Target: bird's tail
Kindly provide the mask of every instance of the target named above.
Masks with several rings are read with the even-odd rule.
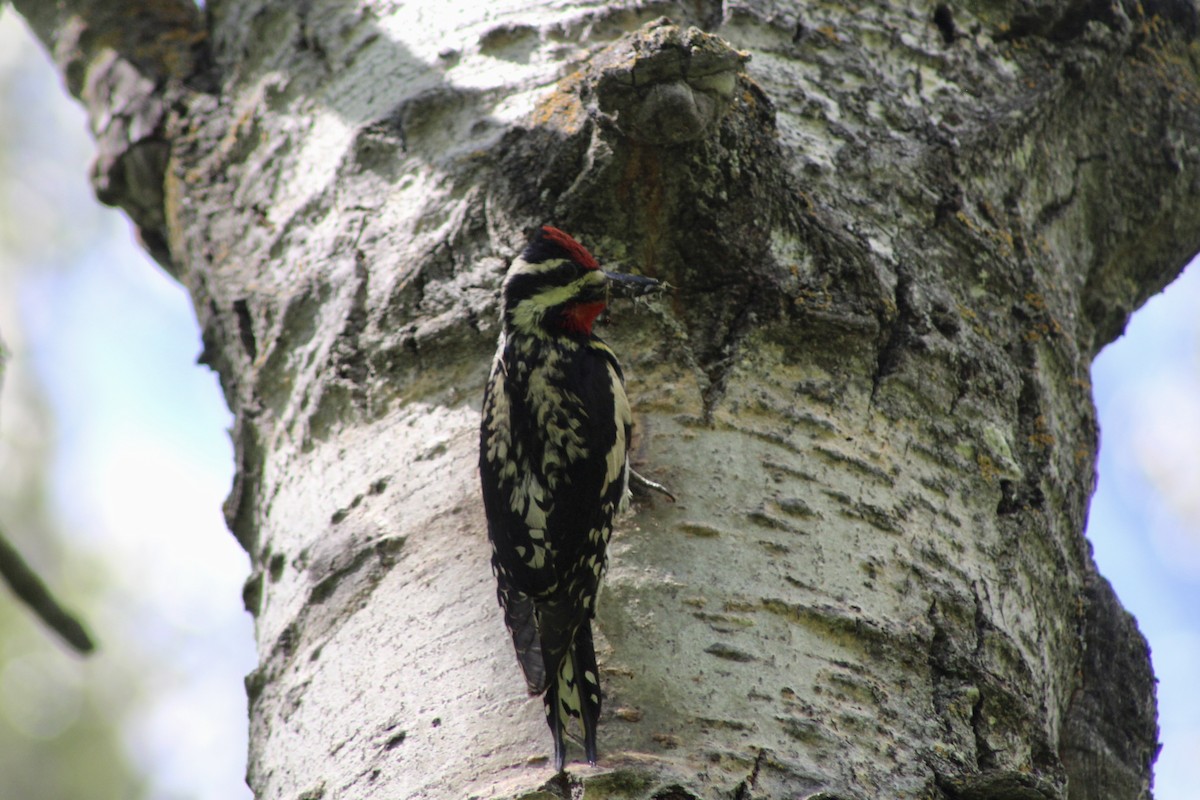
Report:
[[[546,690],[548,681],[541,640],[537,624],[535,603],[529,596],[516,592],[510,592],[500,597],[505,614],[505,621],[513,640],[515,651],[526,680],[528,690],[531,695],[540,694]]]
[[[572,643],[558,665],[544,697],[547,719],[554,739],[556,769],[562,772],[565,762],[567,725],[570,717],[578,718],[582,724],[584,749],[588,762],[594,765],[597,760],[596,731],[601,708],[601,697],[598,669],[594,650],[590,620],[585,619],[577,629]]]

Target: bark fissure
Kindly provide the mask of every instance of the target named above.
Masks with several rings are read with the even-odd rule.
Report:
[[[752,800],[754,789],[761,769],[768,752],[764,749],[760,749],[755,759],[750,773],[742,783],[738,787],[734,796],[733,800]]]

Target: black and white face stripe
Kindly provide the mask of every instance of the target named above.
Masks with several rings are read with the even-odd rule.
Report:
[[[522,258],[514,262],[504,283],[503,294],[505,310],[510,310],[516,307],[519,303],[532,297],[547,288],[569,285],[587,271],[582,267],[569,260],[558,259],[536,263],[527,262]]]
[[[571,305],[605,301],[607,297],[608,277],[603,271],[584,267],[571,260],[556,259],[532,264],[522,258],[515,260],[503,287],[504,317],[507,328],[525,333],[542,334],[547,327],[557,323],[562,310]]]

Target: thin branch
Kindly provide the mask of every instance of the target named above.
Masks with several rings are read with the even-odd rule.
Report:
[[[94,648],[93,641],[81,622],[59,604],[41,579],[8,541],[0,529],[0,575],[19,599],[68,644],[81,654],[90,653]]]

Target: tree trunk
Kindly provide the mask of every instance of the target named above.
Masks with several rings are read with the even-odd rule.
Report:
[[[260,798],[473,797],[770,798],[1147,798],[1158,733],[1147,645],[1094,566],[1083,532],[1098,439],[1087,373],[1091,359],[1200,247],[1200,99],[1191,2],[808,3],[444,4],[338,0],[213,0],[199,13],[182,0],[18,2],[94,121],[98,195],[128,210],[149,250],[192,292],[210,363],[236,417],[237,478],[226,507],[230,526],[255,564],[244,598],[256,618],[260,667],[246,680],[251,702],[249,783]],[[497,334],[497,287],[527,231],[548,221],[574,234],[599,257],[671,283],[665,299],[614,309],[601,333],[622,358],[637,422],[634,464],[679,498],[639,497],[615,534],[596,626],[605,697],[600,764],[553,777],[540,699],[528,697],[496,604],[476,478],[478,402]]]

